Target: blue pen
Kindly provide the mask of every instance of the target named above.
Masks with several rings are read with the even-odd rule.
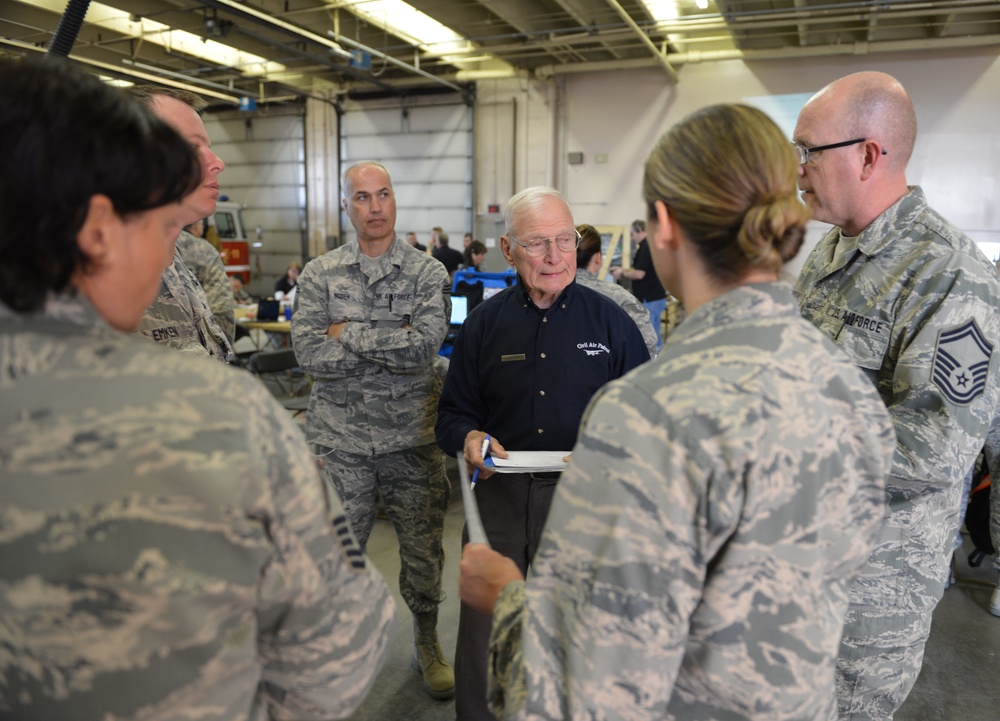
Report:
[[[481,457],[484,461],[488,452],[491,440],[489,433],[485,437],[481,447]],[[471,487],[474,488],[478,480],[480,469],[476,468],[473,473],[471,481]]]

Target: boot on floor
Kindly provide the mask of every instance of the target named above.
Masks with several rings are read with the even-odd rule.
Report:
[[[454,671],[445,658],[437,638],[437,610],[432,612],[414,615],[415,650],[411,665],[414,670],[421,672],[426,691],[433,698],[439,700],[451,699],[455,692]]]

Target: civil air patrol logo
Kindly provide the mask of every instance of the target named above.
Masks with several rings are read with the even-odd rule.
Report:
[[[598,342],[586,342],[577,344],[577,348],[582,350],[589,356],[596,356],[605,353],[610,354],[609,348],[603,344]]]
[[[967,405],[984,392],[993,346],[987,341],[974,320],[969,320],[965,324],[939,333],[932,369],[932,380],[947,399],[958,405]]]

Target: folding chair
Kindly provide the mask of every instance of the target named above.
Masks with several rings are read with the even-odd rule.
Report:
[[[309,378],[300,370],[293,348],[283,348],[276,350],[266,350],[260,351],[251,356],[249,364],[250,369],[272,393],[281,404],[294,415],[305,412],[308,408],[310,385]]]

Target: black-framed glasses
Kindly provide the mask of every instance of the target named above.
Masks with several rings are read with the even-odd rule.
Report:
[[[526,242],[521,242],[513,236],[508,234],[507,238],[522,247],[529,256],[538,257],[544,255],[547,251],[549,246],[554,243],[559,251],[564,252],[571,252],[576,250],[581,240],[580,232],[575,230],[572,235],[568,234],[562,235],[552,238],[539,238],[530,240]]]
[[[792,146],[797,154],[799,164],[804,165],[808,163],[810,154],[826,150],[844,147],[866,142],[869,138],[858,138],[856,139],[810,148],[804,146],[792,141]]]

